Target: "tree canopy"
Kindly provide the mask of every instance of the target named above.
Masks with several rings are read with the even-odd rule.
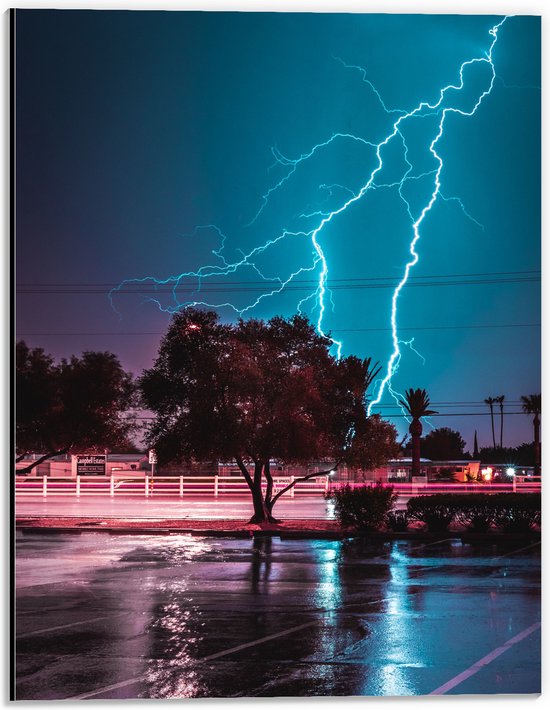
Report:
[[[534,442],[526,442],[514,447],[489,447],[481,448],[480,453],[480,459],[481,463],[514,465],[523,466],[534,466],[536,462]]]
[[[17,473],[26,473],[43,461],[54,456],[78,450],[92,452],[131,444],[129,437],[136,427],[134,419],[127,413],[134,403],[135,387],[131,374],[125,372],[116,356],[108,352],[84,352],[80,357],[74,356],[57,363],[40,348],[29,348],[23,340],[16,344],[16,443],[18,459],[22,459],[27,452],[38,452],[44,455]]]
[[[378,371],[369,360],[352,357],[337,360],[329,353],[330,339],[319,335],[307,318],[297,315],[289,319],[275,317],[266,322],[252,319],[232,325],[222,323],[214,312],[188,308],[174,316],[153,367],[145,371],[140,379],[143,405],[156,414],[147,439],[157,450],[160,463],[174,461],[235,460],[250,489],[254,506],[254,521],[272,520],[272,508],[282,491],[274,493],[269,461],[305,464],[320,461],[327,461],[327,471],[343,463],[371,468],[382,464],[396,452],[394,427],[378,417],[366,417],[366,393]]]
[[[424,457],[433,460],[454,460],[463,459],[465,455],[464,450],[466,443],[459,432],[446,427],[441,427],[430,431],[421,441],[421,448]]]

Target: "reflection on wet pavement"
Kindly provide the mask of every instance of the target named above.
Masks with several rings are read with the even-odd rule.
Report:
[[[253,540],[201,538],[189,535],[155,536],[110,536],[100,533],[46,536],[27,533],[17,538],[17,699],[226,697],[233,696],[382,695],[427,695],[540,619],[540,546],[513,554],[493,548],[475,549],[452,540],[430,545],[402,541],[371,544],[363,540],[321,541],[258,537]],[[450,692],[457,693],[534,693],[540,690],[540,631],[535,631]]]

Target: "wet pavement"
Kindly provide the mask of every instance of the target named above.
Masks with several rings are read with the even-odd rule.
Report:
[[[524,549],[474,548],[454,540],[426,544],[406,541],[371,544],[363,540],[321,541],[258,537],[253,540],[204,538],[188,535],[150,536],[112,536],[100,533],[41,535],[26,531],[17,532],[17,699],[152,698],[263,696],[419,695],[433,693],[538,693],[540,689],[540,544],[534,543]]]

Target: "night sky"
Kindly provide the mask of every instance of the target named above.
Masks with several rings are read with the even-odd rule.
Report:
[[[320,272],[307,232],[364,186],[377,164],[374,147],[389,134],[401,110],[410,111],[422,101],[435,104],[443,87],[458,83],[461,63],[486,56],[492,41],[489,30],[503,18],[480,16],[69,11],[22,10],[16,14],[16,200],[17,336],[61,358],[88,349],[111,350],[136,374],[151,364],[171,315],[159,309],[173,309],[172,281],[154,291],[154,280],[123,285],[110,302],[109,291],[123,281],[153,276],[160,281],[213,264],[218,270],[286,231],[294,232],[226,276],[204,278],[197,293],[198,278],[181,278],[176,302],[230,303],[242,310],[302,268],[284,292],[262,300],[246,316],[292,315],[300,300],[315,292]],[[469,415],[433,417],[432,425],[459,428],[471,450],[475,428],[481,447],[491,444],[490,419],[481,403],[488,396],[506,395],[505,446],[533,439],[530,419],[520,413],[519,396],[540,391],[540,17],[512,17],[500,27],[492,56],[496,74],[492,90],[471,118],[449,112],[436,150],[443,160],[440,195],[420,226],[419,260],[398,300],[399,337],[413,342],[423,359],[405,345],[393,388],[426,387],[437,411]],[[432,194],[437,163],[429,148],[442,114],[427,111],[403,124],[403,131],[383,149],[384,166],[365,195],[329,221],[317,236],[327,262],[332,301],[326,295],[323,328],[343,343],[343,355],[371,356],[385,365],[392,351],[390,316],[392,290],[403,273],[413,232],[406,201],[415,220]],[[464,90],[447,93],[444,105],[470,111],[491,78],[488,62],[479,62],[464,71]],[[400,412],[387,391],[375,411],[394,416]],[[317,323],[320,303],[311,297],[302,308]],[[299,164],[291,163],[337,134],[346,134],[317,149]],[[223,319],[234,320],[237,312],[226,306],[218,309]],[[394,184],[412,166],[401,195]],[[393,417],[400,432],[406,431],[404,419]],[[262,197],[282,179],[281,187]]]

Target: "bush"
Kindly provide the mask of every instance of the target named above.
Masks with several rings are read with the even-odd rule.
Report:
[[[501,528],[506,532],[515,533],[527,532],[535,525],[541,525],[541,498],[539,493],[478,493],[474,494],[440,494],[410,498],[407,505],[408,517],[425,523],[431,532],[445,532],[454,519],[474,532],[487,532],[493,524]]]
[[[409,517],[407,510],[392,510],[387,513],[386,518],[386,524],[389,529],[395,532],[404,532],[408,529]]]
[[[422,522],[426,524],[430,532],[442,532],[447,531],[450,524],[453,520],[456,512],[453,500],[456,496],[452,494],[435,494],[410,498],[407,504],[407,510],[409,518]]]
[[[382,526],[387,514],[391,509],[397,497],[392,488],[378,484],[352,488],[348,485],[332,491],[329,497],[334,503],[336,516],[342,526],[354,528],[358,530],[373,530]]]
[[[504,532],[515,533],[527,532],[535,525],[540,525],[541,521],[541,493],[502,493],[491,497],[495,498],[495,522],[497,526],[502,528]]]
[[[463,525],[472,532],[483,533],[488,531],[495,521],[497,512],[496,499],[498,495],[479,493],[458,495],[457,493],[455,503],[455,515],[456,521]]]

